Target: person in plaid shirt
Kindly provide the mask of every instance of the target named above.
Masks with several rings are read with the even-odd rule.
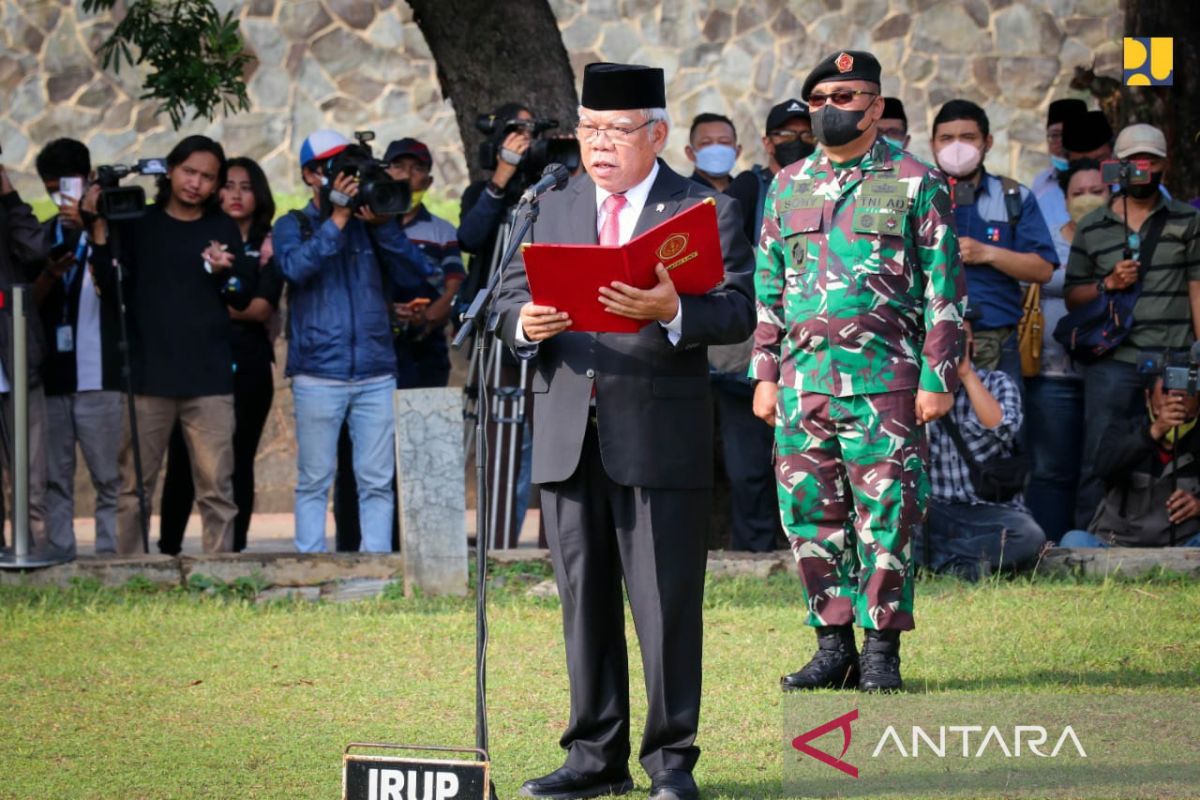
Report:
[[[929,427],[931,498],[923,534],[916,537],[913,544],[916,563],[969,580],[976,580],[1001,567],[1018,567],[1035,559],[1047,540],[1044,533],[1025,506],[1021,493],[1004,503],[985,502],[976,494],[969,468],[942,419]],[[963,323],[966,344],[958,371],[960,382],[949,417],[957,425],[966,446],[978,464],[1010,455],[1016,448],[1024,416],[1019,386],[1005,372],[981,369],[973,366],[974,340],[970,320],[979,314],[970,308]]]

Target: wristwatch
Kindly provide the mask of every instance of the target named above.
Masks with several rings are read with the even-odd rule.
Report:
[[[1107,293],[1106,278],[1100,278],[1096,283],[1097,289],[1100,294]]]

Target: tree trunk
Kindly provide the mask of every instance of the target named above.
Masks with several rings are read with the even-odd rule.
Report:
[[[578,103],[573,71],[555,19],[547,0],[407,0],[436,61],[442,95],[453,102],[472,181],[485,176],[477,161],[478,144],[484,139],[474,124],[477,117],[509,101],[528,105],[536,116],[557,118],[564,133],[575,123]]]
[[[1127,0],[1125,35],[1132,37],[1172,36],[1173,40],[1174,84],[1169,87],[1125,87],[1125,94],[1132,101],[1124,104],[1123,123],[1147,122],[1164,130],[1171,160],[1166,181],[1174,197],[1185,202],[1200,196],[1200,163],[1197,159],[1197,135],[1200,130],[1200,76],[1196,71],[1200,63],[1200,15],[1185,12],[1177,0]]]

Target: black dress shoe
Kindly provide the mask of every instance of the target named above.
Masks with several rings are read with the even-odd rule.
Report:
[[[549,800],[582,800],[592,798],[627,794],[633,789],[633,782],[628,773],[609,775],[584,775],[564,766],[548,775],[526,781],[519,790],[520,797],[545,798]]]
[[[699,790],[690,772],[683,770],[663,770],[651,776],[651,787],[650,800],[699,800]]]
[[[780,682],[782,691],[854,688],[859,682],[859,658],[855,644],[853,629],[850,625],[838,626],[823,626],[817,628],[818,649],[810,661],[798,671],[781,677]]]
[[[872,693],[890,693],[899,692],[902,688],[902,681],[900,671],[900,631],[890,630],[881,631],[867,630],[865,636],[864,648],[860,658],[861,668],[861,675],[858,686],[860,691]]]

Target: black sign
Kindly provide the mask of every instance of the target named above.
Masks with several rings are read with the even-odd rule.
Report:
[[[402,759],[373,756],[346,755],[344,759],[343,800],[489,800],[489,764],[484,762]]]

